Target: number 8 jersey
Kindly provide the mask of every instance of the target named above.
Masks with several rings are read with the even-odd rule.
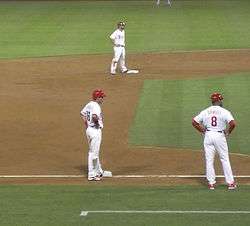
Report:
[[[202,125],[209,131],[224,131],[226,128],[228,123],[234,119],[230,111],[226,110],[226,109],[219,106],[211,106],[200,112],[201,113],[193,118],[193,119],[200,124],[204,124]]]

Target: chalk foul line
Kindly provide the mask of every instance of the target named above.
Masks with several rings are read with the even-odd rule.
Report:
[[[207,176],[203,175],[166,175],[162,174],[156,175],[140,175],[134,174],[136,175],[113,175],[112,178],[204,178]],[[86,175],[0,175],[0,178],[41,178],[86,178]],[[235,178],[250,178],[250,175],[234,175]],[[224,178],[224,176],[222,175],[218,175],[215,177],[220,178]]]
[[[98,213],[99,214],[250,214],[250,211],[229,210],[228,211],[220,210],[198,210],[200,211],[194,210],[188,210],[190,211],[182,210],[97,210],[93,211],[81,211],[80,216],[87,216],[87,215],[92,213],[94,214]]]

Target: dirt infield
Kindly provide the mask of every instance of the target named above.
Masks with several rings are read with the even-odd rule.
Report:
[[[111,59],[111,55],[100,55],[53,57],[29,59],[0,60],[0,102],[1,106],[0,117],[1,134],[0,175],[75,175],[86,174],[86,166],[87,146],[82,124],[79,116],[80,108],[89,101],[92,90],[96,88],[101,88],[105,90],[107,95],[103,108],[105,119],[105,126],[103,133],[102,155],[104,168],[112,171],[114,175],[142,174],[180,174],[191,175],[204,174],[203,156],[201,151],[128,147],[128,130],[131,125],[134,116],[139,94],[145,79],[176,79],[199,78],[224,75],[226,73],[243,72],[250,71],[250,50],[234,51],[201,52],[158,54],[146,54],[128,55],[128,67],[140,69],[140,74],[135,76],[122,76],[110,77],[108,72]],[[118,184],[147,184],[156,185],[188,183],[192,184],[203,183],[205,179],[119,179],[111,178],[103,180],[101,184],[109,185]],[[90,184],[84,179],[13,179],[1,178],[0,183],[39,183]],[[244,156],[231,155],[232,166],[235,175],[250,175],[250,157]],[[221,173],[220,166],[217,160],[218,173]],[[249,183],[250,179],[241,180],[245,183]]]

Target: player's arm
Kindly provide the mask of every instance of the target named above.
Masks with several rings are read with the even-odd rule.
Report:
[[[206,130],[201,124],[196,121],[195,120],[193,117],[192,122],[192,126],[198,131],[203,134],[204,134]]]
[[[115,44],[115,32],[114,32],[110,35],[110,39],[113,45]]]
[[[111,42],[114,46],[115,44],[115,39],[109,38],[111,39]]]
[[[235,120],[231,120],[228,124],[228,126],[226,130],[224,132],[226,133],[224,134],[228,136],[230,133],[231,135],[231,133],[234,129],[236,127],[236,123]]]
[[[236,123],[231,113],[232,112],[227,111],[226,118],[226,120],[228,124],[226,130],[224,132],[226,136],[229,136],[236,126]]]
[[[92,117],[92,121],[94,122],[95,126],[99,128],[99,117],[95,114],[93,114]]]

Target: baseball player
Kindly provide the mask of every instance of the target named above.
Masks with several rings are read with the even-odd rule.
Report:
[[[234,179],[229,158],[227,141],[226,139],[236,126],[235,120],[230,112],[224,108],[222,103],[223,97],[220,93],[214,93],[210,96],[212,105],[199,113],[198,115],[193,118],[192,123],[193,127],[197,130],[204,135],[204,145],[206,168],[206,177],[208,181],[208,189],[215,190],[216,179],[214,167],[214,163],[215,153],[217,152],[219,156],[222,165],[225,178],[229,190],[235,189],[236,185]]]
[[[166,4],[171,7],[171,1],[170,0],[166,0]],[[160,5],[160,0],[157,0],[156,4],[159,5]]]
[[[89,147],[88,158],[88,180],[91,181],[100,181],[103,174],[103,172],[100,161],[99,156],[100,148],[102,137],[103,122],[103,118],[101,108],[100,106],[103,102],[105,96],[106,96],[104,92],[102,90],[98,89],[93,91],[92,96],[92,101],[91,101],[81,110],[80,114],[86,128],[86,135]]]
[[[128,70],[126,66],[125,65],[125,26],[125,22],[119,22],[117,25],[117,29],[110,35],[110,39],[111,39],[113,45],[114,55],[111,63],[111,67],[110,71],[111,75],[115,75],[116,73],[117,65],[119,62],[119,66],[122,73],[126,73]]]

